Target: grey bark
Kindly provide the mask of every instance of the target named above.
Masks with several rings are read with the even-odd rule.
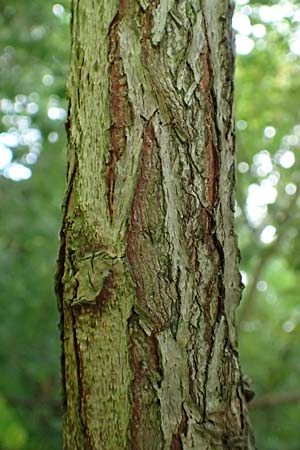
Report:
[[[241,293],[237,246],[233,225],[234,184],[233,79],[233,59],[231,25],[232,3],[224,0],[108,0],[72,0],[72,45],[69,87],[70,105],[68,129],[69,140],[68,177],[57,285],[60,308],[63,352],[62,359],[65,397],[64,446],[66,450],[84,449],[103,450],[180,450],[253,449],[238,357],[234,317]]]

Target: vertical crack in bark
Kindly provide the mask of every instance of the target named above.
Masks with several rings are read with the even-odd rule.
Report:
[[[208,411],[207,410],[207,386],[209,373],[210,365],[212,360],[215,340],[214,329],[209,326],[209,324],[210,320],[208,316],[206,320],[207,322],[207,328],[209,329],[209,333],[210,335],[205,337],[208,343],[209,341],[209,346],[206,358],[204,375],[203,386],[204,391],[203,392],[203,422],[206,422],[208,418],[207,415]]]
[[[59,302],[59,310],[62,311],[62,303],[63,297],[64,287],[62,279],[65,271],[66,251],[68,247],[67,242],[67,236],[68,232],[67,227],[68,226],[67,219],[68,215],[71,211],[74,182],[77,172],[78,166],[77,160],[76,158],[73,167],[71,168],[69,163],[68,166],[69,179],[68,183],[63,206],[63,213],[62,226],[60,234],[60,241],[61,241],[57,263],[57,272],[55,278],[55,291],[57,295]]]
[[[84,404],[85,395],[84,390],[84,385],[83,381],[84,379],[84,375],[82,371],[82,365],[80,351],[80,345],[77,338],[77,331],[76,314],[79,314],[74,309],[72,312],[72,322],[73,338],[74,348],[76,363],[77,376],[78,396],[78,417],[80,418],[80,422],[82,430],[82,434],[84,437],[85,450],[93,450],[92,440],[89,432],[88,425],[85,415],[86,410],[86,406]]]
[[[245,419],[244,414],[245,414],[244,410],[244,406],[243,399],[239,391],[239,387],[236,388],[236,389],[238,401],[239,401],[240,413],[241,430],[245,430]],[[241,373],[240,380],[240,388],[242,388],[242,383],[243,383],[242,379],[242,375]]]
[[[215,350],[216,340],[216,333],[222,318],[226,322],[224,325],[228,339],[228,326],[224,303],[225,299],[225,290],[223,277],[225,262],[224,249],[217,236],[216,231],[217,225],[214,209],[219,198],[218,187],[219,189],[220,161],[219,152],[222,147],[222,142],[217,120],[217,103],[214,90],[213,70],[211,60],[211,53],[207,29],[206,18],[203,13],[203,27],[205,43],[201,57],[202,65],[202,72],[201,87],[206,100],[206,118],[207,144],[206,142],[207,165],[208,189],[207,194],[210,210],[207,210],[207,230],[214,247],[218,255],[217,282],[217,286],[215,302],[216,306],[215,320],[210,329],[209,346],[204,377],[204,393],[203,397],[204,407],[205,421],[209,419],[207,407],[207,386],[210,367],[213,362],[213,357]],[[209,317],[206,322],[209,323]]]
[[[183,433],[186,437],[187,431],[188,418],[182,403],[182,415],[181,422],[179,423],[177,432],[173,437],[172,443],[171,446],[171,450],[184,450],[182,442],[181,436]]]
[[[131,364],[134,376],[131,386],[132,402],[132,418],[130,428],[130,448],[133,450],[144,449],[142,450],[162,449],[162,435],[159,402],[157,393],[163,376],[158,351],[158,343],[154,332],[148,336],[139,323],[139,317],[137,313],[133,311],[128,321],[128,325],[130,348],[130,356]]]
[[[128,99],[128,87],[124,71],[122,59],[120,55],[119,28],[119,24],[126,12],[128,0],[121,0],[118,13],[115,17],[109,29],[110,39],[109,59],[110,61],[110,83],[111,105],[111,114],[112,124],[110,130],[110,140],[111,146],[108,167],[108,173],[107,177],[108,191],[107,196],[108,208],[111,221],[114,213],[114,190],[116,174],[116,166],[118,161],[125,150],[127,141],[126,130],[132,121],[130,105]]]
[[[76,157],[72,169],[69,162],[68,167],[68,175],[69,179],[65,196],[63,207],[63,217],[60,235],[60,245],[57,263],[57,271],[55,275],[55,291],[57,298],[57,303],[60,316],[60,323],[59,323],[61,346],[61,370],[63,391],[62,402],[64,411],[67,405],[66,386],[66,378],[65,380],[66,372],[65,368],[66,366],[65,360],[64,337],[65,333],[64,324],[65,319],[64,312],[64,288],[63,277],[66,269],[65,265],[67,256],[68,242],[67,218],[72,206],[72,197],[75,177],[77,172],[78,165]]]
[[[143,52],[145,67],[147,67],[148,53],[147,45],[151,45],[151,33],[153,18],[153,11],[157,6],[157,0],[150,0],[147,8],[145,13],[145,17],[144,32],[142,40],[143,48]]]
[[[152,158],[155,147],[155,133],[151,118],[145,125],[140,166],[140,172],[133,199],[131,209],[130,221],[127,236],[127,255],[131,268],[135,285],[138,303],[151,317],[151,313],[156,316],[152,318],[157,324],[157,328],[163,328],[162,318],[159,311],[149,311],[149,306],[145,297],[143,274],[143,267],[137,261],[137,255],[147,258],[147,255],[143,255],[143,237],[144,229],[143,218],[145,214],[145,207],[144,200],[145,190],[154,173],[154,168],[152,162]]]
[[[205,44],[203,47],[201,58],[202,64],[202,73],[201,86],[206,102],[206,119],[205,117],[207,136],[206,150],[208,161],[207,167],[208,187],[208,193],[207,193],[209,205],[212,209],[215,205],[218,194],[219,170],[220,165],[219,160],[218,149],[216,148],[218,127],[216,121],[216,115],[213,88],[213,72],[211,62],[211,53],[209,43],[205,16],[203,15],[203,27],[205,39]]]
[[[145,450],[162,449],[163,436],[161,427],[160,408],[158,394],[162,372],[158,348],[158,344],[155,333],[164,326],[163,317],[156,292],[153,299],[149,300],[149,287],[145,278],[145,269],[149,264],[147,252],[144,248],[146,233],[151,242],[151,231],[147,228],[148,214],[146,198],[152,185],[152,179],[157,169],[155,156],[156,146],[156,139],[151,117],[145,124],[140,162],[140,171],[132,202],[130,220],[127,235],[127,255],[135,285],[136,297],[136,312],[133,312],[128,323],[130,346],[130,356],[134,378],[131,385],[132,395],[132,417],[130,430],[132,450],[141,449]],[[146,333],[140,322],[147,324],[146,327],[150,327]]]

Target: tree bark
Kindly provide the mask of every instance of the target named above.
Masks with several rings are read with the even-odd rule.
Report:
[[[233,228],[234,183],[233,82],[233,59],[231,26],[232,4],[227,0],[98,0],[72,0],[72,46],[69,85],[70,108],[67,128],[69,139],[67,185],[57,283],[61,318],[62,358],[64,393],[64,449],[69,450],[171,450],[253,449],[237,352],[234,316],[241,292],[236,239]]]

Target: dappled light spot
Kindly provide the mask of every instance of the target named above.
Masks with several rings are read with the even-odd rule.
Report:
[[[238,120],[236,124],[237,128],[237,129],[242,130],[243,130],[247,129],[247,125],[248,127],[247,121],[243,120]]]
[[[276,238],[276,228],[272,225],[267,225],[263,230],[260,235],[260,240],[265,244],[269,244],[273,242]]]
[[[5,133],[1,133],[0,136],[0,143],[8,147],[9,147],[13,148],[18,146],[19,144],[19,136],[17,132],[13,131],[14,132]]]
[[[65,120],[67,115],[65,109],[58,107],[50,107],[48,110],[48,117],[52,120]]]
[[[267,126],[266,128],[265,126],[264,132],[264,136],[269,139],[272,139],[276,134],[276,129],[272,126]]]
[[[26,162],[26,163],[31,164],[35,164],[38,158],[37,154],[32,152],[31,152],[27,154],[25,158]]]
[[[243,161],[238,164],[238,169],[240,173],[247,173],[249,170],[249,164],[246,162]]]
[[[266,34],[266,27],[264,25],[260,24],[256,24],[252,26],[252,34],[257,38],[263,38]]]
[[[41,140],[41,132],[39,129],[35,128],[28,128],[22,135],[20,139],[20,143],[23,145],[29,146]]]
[[[285,188],[285,192],[289,195],[294,195],[296,193],[297,189],[296,185],[293,183],[288,183]]]
[[[277,171],[273,171],[268,177],[267,179],[270,183],[272,186],[276,186],[278,183],[280,179],[280,173]]]
[[[58,17],[62,16],[63,15],[64,15],[65,10],[63,6],[64,5],[59,4],[55,4],[52,9],[53,14]]]
[[[293,152],[290,150],[279,150],[275,156],[275,158],[279,163],[282,167],[287,169],[292,167],[294,165],[295,161],[295,157],[294,152]]]
[[[0,107],[2,112],[6,114],[12,113],[14,110],[13,102],[10,99],[4,98],[0,100]]]
[[[15,96],[15,104],[19,104],[18,103],[25,105],[27,101],[27,96],[23,94],[19,94]]]
[[[293,22],[300,22],[300,9],[299,9],[296,11],[295,12],[293,16]]]
[[[295,54],[295,55],[300,56],[300,37],[298,36],[290,39],[289,44],[290,51]]]
[[[7,147],[1,143],[0,144],[0,170],[4,169],[12,160],[13,154],[11,150]]]
[[[34,152],[35,154],[39,155],[39,154],[41,151],[42,145],[41,147],[41,142],[37,142],[33,144],[30,147],[30,152]]]
[[[21,102],[17,100],[16,100],[14,104],[14,111],[18,114],[22,113],[23,111],[24,113],[25,107],[25,102]]]
[[[264,280],[259,280],[256,285],[256,289],[261,292],[263,292],[267,291],[268,287],[268,285],[266,281]]]
[[[288,320],[284,322],[282,326],[283,331],[285,331],[287,333],[292,333],[290,332],[294,331],[295,327],[296,327],[295,323],[291,320]]]
[[[28,96],[21,94],[16,95],[14,101],[4,98],[0,100],[1,111],[5,113],[2,118],[2,122],[7,129],[7,132],[0,133],[0,169],[5,177],[15,181],[28,180],[31,176],[31,170],[21,163],[30,164],[35,164],[41,151],[42,135],[40,128],[32,127],[32,120],[31,116],[39,111],[39,106],[36,102],[39,98],[38,94],[32,93]]]
[[[40,25],[42,26],[37,26],[33,28],[32,27],[31,33],[30,33],[33,40],[38,40],[42,39],[45,35],[46,34],[46,30],[44,26]]]
[[[250,54],[254,47],[254,41],[250,38],[247,36],[245,36],[238,34],[236,36],[236,49],[237,53],[242,54],[240,55],[245,55]]]
[[[247,4],[241,7],[241,13],[248,15],[251,15],[253,11],[252,7]]]
[[[30,114],[34,115],[35,114],[39,111],[39,107],[37,103],[33,102],[31,102],[27,104],[26,111]]]
[[[294,133],[300,135],[300,125],[298,124],[294,126],[293,129]]]
[[[31,124],[31,119],[29,116],[21,115],[15,115],[17,116],[13,116],[15,123],[19,129],[19,130],[23,131],[28,129]]]
[[[282,22],[278,22],[274,23],[273,27],[276,28],[277,32],[283,36],[286,37],[290,35],[291,33],[291,32],[290,24],[287,22],[280,21]]]
[[[246,211],[247,217],[251,225],[258,226],[262,221],[267,213],[267,209],[266,202],[262,202],[260,185],[255,184],[251,184],[248,189],[248,195],[246,203]]]
[[[267,205],[275,202],[277,195],[277,189],[273,187],[269,180],[263,180],[261,184],[259,185],[255,183],[250,185],[248,189],[248,196],[246,204],[246,210],[249,221],[255,226],[258,226],[262,221],[264,219],[267,212]]]
[[[254,165],[253,163],[252,172],[256,175],[262,177],[264,177],[270,173],[272,172],[273,168],[272,159],[271,161],[270,153],[266,150],[262,150],[253,157]]]
[[[14,181],[18,181],[27,180],[30,178],[32,173],[30,169],[22,164],[18,163],[12,163],[7,166],[4,171],[4,176]]]
[[[299,140],[298,136],[293,134],[294,135],[290,135],[284,136],[282,140],[283,144],[290,146],[294,146],[299,144]]]
[[[265,217],[267,212],[267,207],[264,203],[264,205],[251,204],[251,202],[247,200],[247,204],[246,211],[247,217],[250,224],[251,225],[255,227],[259,226]]]
[[[233,15],[232,25],[235,30],[242,35],[247,36],[251,33],[252,29],[251,23],[249,17],[246,15],[239,12],[238,12]]]
[[[287,2],[277,5],[267,6],[269,5],[264,5],[259,8],[259,14],[260,18],[263,22],[268,23],[279,21],[280,21],[287,17],[291,17],[293,14],[293,6],[288,2]]]
[[[52,132],[48,134],[48,141],[51,143],[56,143],[58,141],[59,137],[58,133],[56,132]]]
[[[47,74],[43,76],[42,81],[44,85],[48,87],[49,86],[51,86],[54,82],[54,78],[51,74]]]

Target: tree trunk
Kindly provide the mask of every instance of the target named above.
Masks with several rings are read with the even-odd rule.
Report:
[[[232,4],[227,0],[72,0],[72,46],[69,85],[70,106],[68,126],[69,143],[67,188],[57,283],[60,308],[63,351],[62,361],[65,403],[64,446],[65,450],[180,450],[253,449],[236,346],[234,315],[241,291],[236,240],[233,229],[234,185],[234,143],[232,105],[233,93],[233,62],[231,24]]]

